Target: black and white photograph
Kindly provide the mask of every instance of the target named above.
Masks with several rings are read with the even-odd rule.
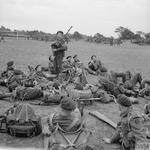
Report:
[[[150,150],[150,46],[150,0],[0,0],[0,150],[101,150]]]

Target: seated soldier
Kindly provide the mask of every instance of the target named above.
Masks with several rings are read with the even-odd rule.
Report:
[[[104,75],[102,74],[107,72],[107,69],[102,65],[101,61],[97,59],[96,55],[92,55],[91,58],[91,60],[88,64],[89,73],[95,74],[96,75],[101,74],[99,75]]]
[[[53,118],[46,120],[48,121],[48,125],[50,129],[55,128],[57,124],[64,130],[67,132],[67,131],[69,132],[73,131],[72,132],[77,130],[81,124],[81,114],[79,110],[76,106],[75,102],[70,98],[69,97],[65,97],[62,99],[57,111],[56,111],[52,117]],[[43,133],[48,132],[52,132],[50,131],[44,131],[47,129],[47,125],[46,127],[45,125],[43,132]],[[52,120],[52,122],[49,121]]]
[[[40,83],[43,82],[48,82],[50,75],[51,74],[48,74],[42,70],[42,66],[41,65],[37,65],[36,69],[35,67],[35,71],[32,75],[32,79],[33,78]]]
[[[72,61],[71,63],[72,56],[67,56],[65,61],[63,63],[63,70],[72,68],[73,66]]]
[[[104,138],[104,141],[109,144],[118,142],[121,143],[122,147],[126,150],[130,150],[134,149],[136,144],[140,142],[146,142],[147,139],[146,138],[145,132],[143,124],[143,118],[139,116],[134,112],[133,111],[132,104],[128,97],[127,97],[124,95],[119,95],[117,101],[119,106],[119,110],[121,111],[120,115],[121,119],[119,123],[118,124],[116,131],[112,137],[110,138]]]
[[[49,58],[48,67],[48,71],[53,74],[54,74],[54,56],[50,55]]]
[[[14,69],[14,62],[13,61],[9,61],[7,64],[7,66],[6,70],[1,73],[0,80],[0,85],[5,86],[6,86],[6,81],[9,77],[13,75]]]
[[[78,55],[76,53],[73,57],[73,66],[76,67],[79,65],[80,61],[78,58]]]
[[[60,80],[61,83],[63,81],[61,80],[69,81],[72,76],[73,76],[75,69],[71,61],[72,57],[73,56],[67,56],[65,61],[63,62],[62,67],[62,72],[59,76]]]
[[[7,82],[7,86],[10,92],[13,92],[11,91],[15,90],[16,87],[20,85],[22,85],[22,82],[25,78],[25,74],[20,70],[14,70],[14,71],[13,75],[8,78]]]
[[[142,88],[139,92],[139,95],[142,96],[150,96],[150,80],[149,79],[146,79],[142,80],[141,86],[142,84]]]
[[[85,74],[84,69],[80,68],[76,68],[76,72],[75,76],[76,76],[73,83],[78,84],[82,84],[80,85],[85,86],[88,82]]]

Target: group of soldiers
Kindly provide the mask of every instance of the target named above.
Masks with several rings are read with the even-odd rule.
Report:
[[[67,51],[67,47],[63,38],[63,32],[58,30],[57,34],[57,38],[56,42],[51,45],[53,55],[49,56],[48,67],[42,67],[41,65],[35,66],[37,67],[28,66],[29,74],[27,75],[22,71],[15,68],[14,61],[8,61],[6,70],[1,73],[0,82],[1,86],[7,87],[8,91],[6,92],[0,91],[0,99],[10,98],[12,101],[21,100],[21,101],[34,99],[41,98],[43,102],[56,103],[60,104],[58,109],[52,117],[53,126],[51,124],[49,118],[47,121],[47,126],[45,126],[43,130],[43,134],[51,134],[53,128],[58,123],[62,129],[67,131],[76,130],[77,127],[79,127],[82,121],[83,109],[81,106],[74,101],[71,91],[67,86],[72,85],[71,89],[81,94],[83,90],[90,93],[89,98],[97,98],[96,97],[100,98],[102,91],[115,97],[115,102],[119,104],[120,115],[121,119],[117,127],[116,132],[112,138],[104,138],[105,143],[112,143],[117,142],[121,143],[122,147],[127,150],[135,148],[136,142],[145,142],[149,136],[149,132],[145,132],[143,124],[144,120],[149,120],[150,108],[150,104],[146,105],[143,109],[145,113],[142,117],[135,113],[132,106],[134,103],[138,103],[137,99],[132,99],[141,96],[146,97],[150,96],[150,87],[149,89],[150,81],[148,80],[143,80],[141,74],[139,73],[132,75],[130,71],[120,73],[112,71],[109,71],[97,57],[96,55],[92,55],[89,62],[86,67],[79,59],[77,53],[73,56],[67,56],[64,61],[65,51]],[[98,77],[98,81],[97,84],[89,84],[87,78],[87,74],[91,74],[93,77]],[[82,98],[79,94],[77,98]],[[111,102],[112,100],[106,101]]]

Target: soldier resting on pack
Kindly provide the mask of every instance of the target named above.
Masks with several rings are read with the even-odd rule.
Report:
[[[106,74],[107,70],[102,64],[101,61],[97,59],[96,55],[92,55],[91,58],[91,60],[88,64],[88,72],[95,75],[99,75],[98,74],[103,76],[105,72]]]
[[[14,68],[14,61],[10,61],[7,63],[7,67],[6,70],[1,73],[0,80],[0,85],[5,86],[6,86],[6,81],[11,75],[12,77],[12,73],[13,74],[15,69]]]
[[[64,97],[61,101],[61,102],[56,112],[52,115],[51,114],[51,118],[48,118],[47,123],[44,127],[43,130],[43,134],[51,134],[51,133],[55,128],[57,124],[65,131],[67,132],[76,131],[79,127],[81,124],[81,114],[79,110],[76,106],[75,102],[70,98],[68,97]]]
[[[21,70],[14,70],[14,73],[12,74],[13,75],[8,78],[6,84],[7,82],[7,86],[10,92],[13,92],[11,91],[15,90],[16,87],[20,85],[22,85],[22,83],[26,76],[25,75]]]
[[[133,111],[132,104],[128,97],[127,97],[124,95],[119,95],[117,100],[119,107],[121,120],[120,121],[118,124],[116,131],[112,137],[110,138],[104,138],[104,141],[107,143],[114,143],[118,142],[121,143],[122,147],[126,150],[134,150],[137,143],[144,142],[148,141],[147,140],[145,133],[144,127],[143,124],[143,118],[139,116]]]

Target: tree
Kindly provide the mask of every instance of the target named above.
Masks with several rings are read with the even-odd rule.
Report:
[[[121,26],[119,26],[119,27],[115,29],[115,32],[119,34],[119,38],[125,40],[129,40],[134,39],[134,35],[136,35],[130,30]]]
[[[78,31],[75,31],[73,35],[73,37],[76,41],[77,40],[83,39],[82,33],[81,35]]]
[[[105,38],[102,34],[98,33],[96,33],[93,38],[93,40],[97,43],[101,43]]]

